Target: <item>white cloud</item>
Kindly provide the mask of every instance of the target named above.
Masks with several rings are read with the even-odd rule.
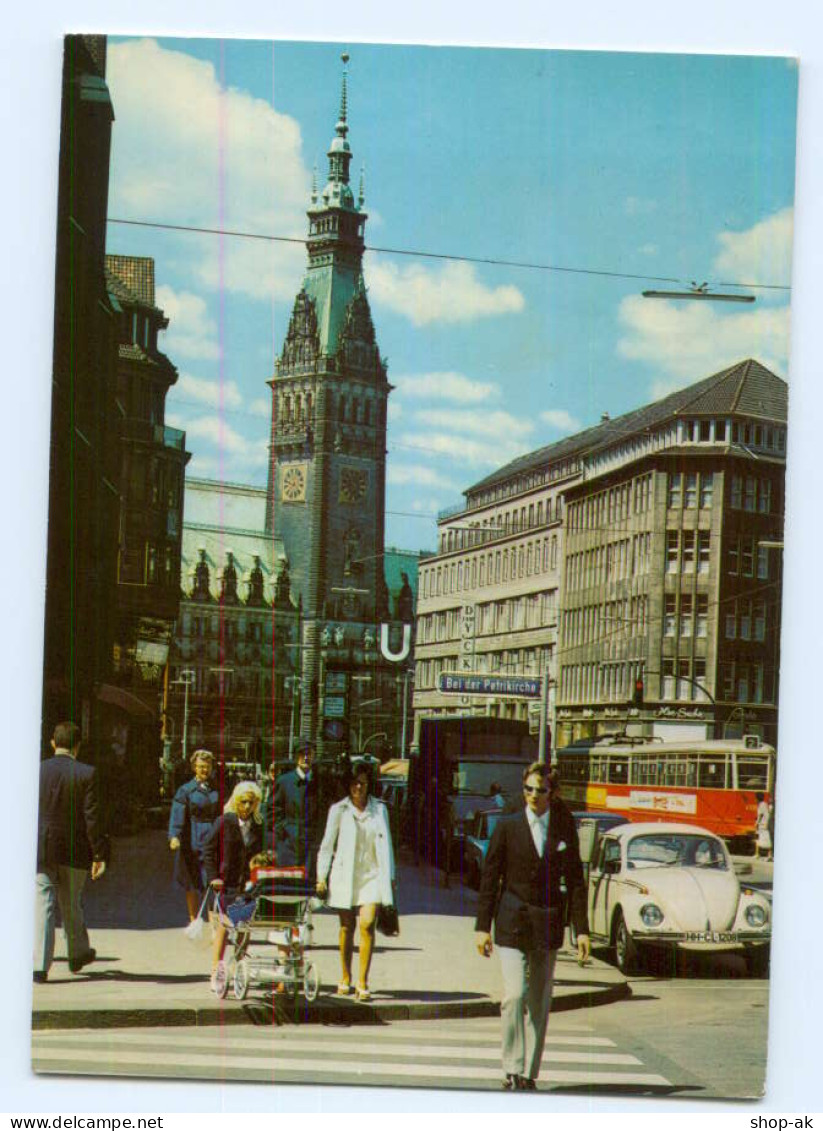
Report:
[[[189,359],[216,360],[220,355],[216,323],[208,314],[206,302],[202,297],[187,291],[176,292],[167,285],[159,285],[156,290],[156,302],[169,319],[169,326],[162,341],[162,346],[172,359],[180,357]]]
[[[499,396],[500,390],[496,384],[475,381],[459,373],[453,372],[434,372],[423,374],[399,376],[394,381],[401,395],[418,398],[439,399],[471,404],[480,403]]]
[[[787,207],[742,232],[723,232],[717,236],[721,249],[713,263],[713,270],[721,280],[732,282],[790,285],[793,229],[793,208]],[[776,296],[764,291],[758,293],[758,302],[767,297],[779,297],[785,300],[785,292],[777,292]]]
[[[249,411],[254,414],[266,418],[271,417],[271,399],[268,397],[260,397],[253,400],[249,406]]]
[[[220,456],[224,458],[229,457],[236,466],[253,467],[266,466],[268,461],[268,445],[265,438],[251,439],[242,434],[229,424],[218,414],[192,418],[175,413],[167,414],[166,421],[170,426],[182,429],[186,432],[187,448],[199,454],[197,441],[216,447]]]
[[[658,254],[659,250],[659,246],[654,243],[645,243],[638,249],[640,253],[646,256],[654,256]]]
[[[515,440],[500,439],[493,445],[486,440],[477,440],[445,433],[428,432],[423,434],[409,433],[401,435],[395,443],[395,447],[412,449],[431,455],[440,455],[449,457],[453,462],[466,464],[470,466],[497,466],[528,450],[528,446]]]
[[[236,88],[222,89],[213,65],[144,39],[109,45],[107,75],[117,116],[112,145],[112,175],[109,210],[110,217],[153,219],[168,223],[301,237],[305,234],[305,207],[309,198],[310,177],[302,159],[300,130],[296,122],[264,101]],[[221,287],[257,298],[273,297],[290,298],[297,288],[305,259],[304,247],[240,239],[183,235],[195,278],[208,287]]]
[[[411,485],[420,487],[439,488],[451,491],[457,491],[458,487],[453,481],[428,465],[414,464],[398,465],[390,462],[387,469],[387,482],[395,486]]]
[[[634,295],[624,299],[619,306],[618,317],[623,333],[618,342],[618,353],[623,357],[648,363],[659,371],[654,395],[686,384],[745,358],[753,357],[778,373],[785,373],[788,359],[789,329],[789,306],[756,308],[733,312],[727,307],[719,308],[707,302],[692,301],[681,303],[665,300],[650,300]]]
[[[485,436],[494,439],[520,437],[525,437],[534,430],[534,424],[532,420],[519,419],[504,411],[446,409],[423,409],[415,413],[415,421],[437,429],[449,429],[456,432]]]
[[[553,410],[546,410],[540,413],[540,419],[557,430],[572,433],[580,430],[581,425],[578,419],[573,416],[565,409],[555,409]]]
[[[187,373],[182,373],[173,391],[188,400],[195,400],[216,409],[239,409],[243,403],[243,399],[236,382],[229,380],[223,382],[195,377]]]
[[[446,323],[470,322],[481,318],[522,311],[526,305],[522,294],[513,284],[488,288],[478,277],[476,267],[469,263],[451,262],[432,268],[416,263],[400,266],[392,263],[376,262],[369,265],[367,276],[370,298],[409,318],[415,326],[421,326],[439,322]]]
[[[395,400],[389,400],[387,407],[387,420],[391,422],[399,420],[403,414],[403,407],[401,403]]]

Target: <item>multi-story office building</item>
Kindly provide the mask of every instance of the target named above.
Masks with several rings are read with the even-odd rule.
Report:
[[[514,461],[466,492],[466,506],[441,517],[439,554],[421,563],[416,655],[415,713],[470,710],[526,718],[525,701],[471,698],[463,703],[438,691],[438,676],[445,671],[467,670],[525,675],[548,674],[555,687],[557,745],[627,726],[653,735],[705,737],[753,730],[772,742],[776,737],[783,487],[785,470],[787,391],[784,381],[750,359],[654,403]],[[643,706],[633,706],[637,681],[643,682]]]

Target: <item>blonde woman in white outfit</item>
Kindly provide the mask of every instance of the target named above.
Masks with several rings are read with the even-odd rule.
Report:
[[[349,796],[331,807],[317,861],[317,894],[322,897],[328,896],[329,905],[338,911],[340,921],[339,944],[342,972],[337,994],[346,996],[352,992],[352,964],[356,913],[359,909],[360,944],[359,949],[359,978],[355,993],[357,1001],[369,1001],[368,978],[374,942],[376,913],[380,904],[394,904],[395,867],[387,807],[370,795],[372,780],[371,765],[362,762],[352,764],[348,781]]]

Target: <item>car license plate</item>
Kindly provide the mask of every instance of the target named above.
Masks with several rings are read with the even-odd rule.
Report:
[[[706,930],[708,931],[690,932],[686,932],[685,937],[686,942],[727,943],[731,943],[738,942],[736,932],[728,932],[714,931]]]

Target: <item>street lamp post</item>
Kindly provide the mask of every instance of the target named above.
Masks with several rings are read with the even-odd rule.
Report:
[[[408,700],[409,684],[414,678],[411,669],[407,668],[403,674],[402,716],[401,729],[401,760],[405,761],[407,757],[406,749],[407,739],[407,730]]]
[[[180,671],[178,679],[172,681],[174,685],[183,685],[185,690],[184,693],[184,708],[181,747],[181,754],[183,763],[185,764],[187,755],[188,716],[189,696],[189,686],[195,682],[196,674],[194,670],[190,669],[184,669]]]
[[[376,732],[368,736],[365,740],[360,743],[359,754],[364,754],[369,743],[373,740],[381,738],[385,739],[387,735],[385,731]]]
[[[291,693],[291,705],[289,731],[289,757],[290,761],[294,761],[294,743],[295,735],[294,731],[295,717],[295,700],[301,689],[301,679],[297,676],[286,677],[285,683],[290,687]]]
[[[382,697],[380,696],[365,701],[358,704],[359,723],[358,728],[358,752],[363,753],[363,708],[377,704],[382,702]],[[370,737],[376,737],[376,734]]]

